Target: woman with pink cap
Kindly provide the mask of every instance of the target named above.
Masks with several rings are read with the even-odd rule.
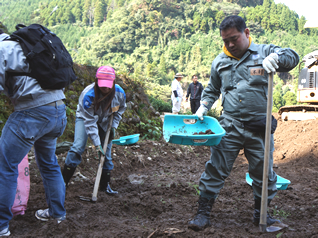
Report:
[[[77,167],[83,158],[81,156],[85,149],[88,137],[89,137],[98,150],[99,154],[105,155],[105,160],[101,177],[100,186],[100,190],[105,191],[108,195],[117,194],[117,192],[111,189],[109,183],[110,183],[111,171],[114,167],[111,156],[112,139],[114,138],[115,133],[126,107],[126,96],[124,90],[119,85],[115,84],[116,75],[114,69],[108,66],[102,66],[97,70],[95,82],[85,88],[79,98],[79,102],[77,106],[74,138],[74,142],[66,157],[63,173],[64,182],[67,186]],[[103,146],[108,126],[111,126],[111,130],[109,138],[109,143],[106,152],[103,151]],[[112,125],[109,125],[109,121],[112,114],[113,114],[113,118]]]

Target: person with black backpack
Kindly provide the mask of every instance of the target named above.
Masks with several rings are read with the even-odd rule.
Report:
[[[65,196],[65,187],[60,167],[55,154],[57,138],[62,135],[67,124],[66,109],[64,102],[65,96],[62,89],[43,89],[36,78],[25,76],[29,73],[31,68],[19,42],[8,40],[10,36],[0,31],[0,92],[4,92],[10,99],[14,107],[14,111],[7,120],[4,126],[0,140],[0,231],[0,236],[6,236],[10,235],[9,226],[9,222],[12,218],[11,208],[14,202],[16,193],[18,172],[18,165],[29,151],[34,146],[35,158],[41,174],[45,191],[48,208],[43,210],[36,211],[35,215],[39,220],[46,221],[54,219],[59,223],[66,218],[66,211],[64,206]]]

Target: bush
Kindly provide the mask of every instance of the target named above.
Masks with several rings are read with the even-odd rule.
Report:
[[[161,112],[171,112],[172,110],[172,106],[170,102],[166,102],[160,99],[158,99],[152,96],[149,96],[149,100],[151,104],[154,108],[156,111]]]

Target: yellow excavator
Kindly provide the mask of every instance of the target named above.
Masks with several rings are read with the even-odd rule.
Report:
[[[279,115],[281,115],[283,121],[292,120],[305,120],[314,119],[318,118],[318,50],[313,52],[312,52],[303,57],[302,61],[300,62],[299,67],[300,72],[299,74],[297,94],[297,102],[306,104],[288,106],[284,106],[279,109]],[[318,28],[317,23],[316,25],[310,22],[306,22],[305,28]],[[304,62],[304,67],[300,70],[300,69]]]

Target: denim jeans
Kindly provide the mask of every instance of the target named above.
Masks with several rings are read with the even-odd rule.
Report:
[[[7,228],[12,217],[11,208],[14,202],[16,193],[18,172],[18,165],[34,145],[35,158],[41,174],[45,191],[46,199],[49,209],[49,214],[53,217],[60,217],[65,215],[66,211],[64,207],[65,195],[65,187],[59,164],[55,155],[57,137],[62,136],[67,123],[65,104],[58,106],[42,106],[25,110],[13,112],[9,117],[2,131],[2,135],[0,139],[0,226],[0,230]]]
[[[75,128],[74,141],[72,146],[67,155],[66,160],[65,162],[66,166],[73,168],[77,167],[81,162],[82,158],[81,156],[83,153],[87,144],[88,136],[86,132],[84,123],[84,119],[80,118],[76,118],[75,124]],[[103,167],[104,170],[110,171],[112,170],[114,166],[112,162],[111,154],[112,142],[111,142],[107,145],[107,149],[105,155],[105,159]],[[101,144],[103,148],[103,146],[106,134],[106,132],[100,127],[98,127],[99,131],[99,135],[101,140]]]

